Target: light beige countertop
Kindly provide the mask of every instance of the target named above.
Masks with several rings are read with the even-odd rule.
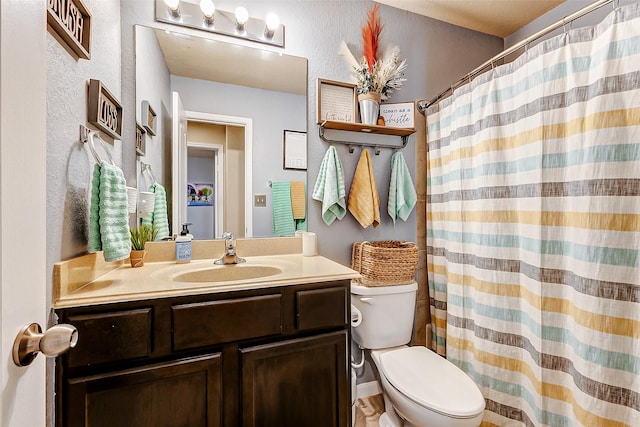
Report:
[[[99,259],[103,255],[97,254],[85,255],[83,262],[72,261],[67,264],[61,263],[55,267],[53,308],[62,308],[149,299],[214,293],[339,280],[349,280],[360,276],[357,272],[345,266],[321,256],[306,257],[299,253],[282,254],[261,256],[245,256],[246,263],[223,266],[214,265],[213,258],[194,260],[186,264],[176,264],[174,260],[147,262],[142,267],[134,268],[122,262],[105,266]],[[271,267],[275,273],[268,276],[235,280],[236,272],[245,273],[257,267]],[[181,281],[176,277],[184,273],[201,274],[209,274],[213,281],[200,282],[194,281]],[[88,281],[82,283],[83,279],[73,278],[79,274]],[[212,270],[202,273],[194,273],[202,270]]]

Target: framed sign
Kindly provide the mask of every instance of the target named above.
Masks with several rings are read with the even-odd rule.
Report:
[[[148,101],[144,100],[142,103],[142,108],[141,115],[143,126],[148,134],[152,136],[156,135],[157,118],[157,114],[153,109]]]
[[[145,130],[142,125],[136,122],[136,151],[137,155],[144,156],[145,156],[146,143]]]
[[[49,29],[58,41],[75,54],[78,58],[89,59],[90,55],[91,15],[81,0],[49,0],[47,3],[47,24]]]
[[[356,122],[357,106],[356,85],[354,84],[334,81],[322,79],[318,79],[316,90],[317,105],[316,112],[318,125],[325,121],[333,121]]]
[[[100,80],[91,79],[89,83],[88,104],[88,121],[115,139],[121,139],[123,114],[123,108],[119,102],[102,84]]]
[[[414,102],[406,102],[404,103],[396,103],[380,104],[380,115],[385,119],[385,126],[401,128],[414,128]]]
[[[284,131],[283,152],[283,169],[302,170],[307,170],[307,136],[306,132],[302,132],[286,130]]]

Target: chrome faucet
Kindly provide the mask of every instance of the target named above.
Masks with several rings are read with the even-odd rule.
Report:
[[[237,264],[246,262],[246,259],[237,256],[235,246],[236,241],[234,237],[233,233],[228,232],[224,232],[221,238],[225,239],[225,254],[221,258],[214,261],[215,264],[220,265]]]

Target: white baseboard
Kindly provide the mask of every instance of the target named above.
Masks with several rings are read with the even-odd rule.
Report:
[[[357,388],[356,395],[357,398],[361,398],[375,395],[383,393],[377,380],[364,383],[358,384],[357,383],[356,390]]]

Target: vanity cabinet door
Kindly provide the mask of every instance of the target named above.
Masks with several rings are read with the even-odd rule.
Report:
[[[222,388],[221,355],[215,354],[178,360],[136,368],[77,378],[68,379],[65,384],[68,390],[64,425],[70,427],[159,427],[216,427],[221,426],[222,406]]]
[[[333,333],[246,348],[241,348],[242,401],[243,427],[274,427],[293,426],[316,427],[349,427],[349,374],[347,364],[347,331],[340,331]]]

